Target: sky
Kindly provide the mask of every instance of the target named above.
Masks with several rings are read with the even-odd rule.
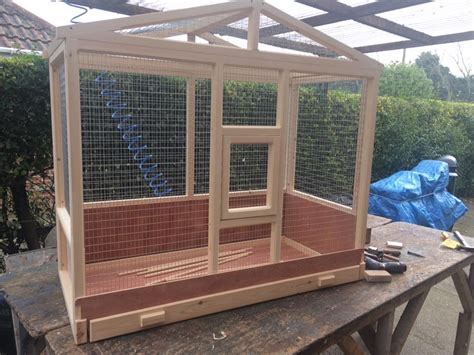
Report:
[[[437,0],[432,3],[417,6],[424,11],[415,11],[415,7],[391,13],[385,13],[380,15],[405,25],[433,35],[474,30],[474,0]],[[467,67],[474,71],[474,41],[467,41],[463,42],[407,49],[405,55],[405,63],[413,62],[422,52],[429,51],[438,55],[442,64],[449,67],[452,73],[457,76],[463,75],[456,64],[462,56]],[[381,43],[401,40],[402,38],[350,21],[345,21],[341,23],[317,27],[322,31],[352,46],[368,44],[367,39],[371,40],[370,44]],[[72,17],[79,14],[81,10],[73,8],[62,2],[57,2],[50,0],[13,0],[14,2],[47,21],[56,26],[69,25]],[[210,3],[223,2],[211,0],[155,0],[131,0],[130,2],[140,3],[144,6],[156,6],[168,9],[179,7],[187,7]],[[316,14],[318,12],[309,12],[307,7],[288,0],[268,0],[271,4],[300,17],[304,17]],[[371,53],[368,55],[384,64],[403,61],[403,49],[383,52]],[[81,22],[88,22],[120,17],[124,15],[93,9],[77,20]],[[346,5],[357,6],[374,0],[342,0]],[[358,38],[349,36],[351,32],[358,34]]]

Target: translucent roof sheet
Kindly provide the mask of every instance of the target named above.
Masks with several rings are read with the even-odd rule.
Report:
[[[380,13],[375,15],[432,36],[437,36],[474,30],[474,0],[438,0],[418,5],[392,11]],[[316,27],[319,30],[352,47],[364,46],[409,40],[408,38],[386,32],[358,22],[354,20],[346,20]],[[129,0],[128,3],[160,10],[171,10],[220,3],[224,0],[163,0],[159,1],[149,0]],[[291,15],[300,19],[326,14],[327,12],[294,1],[284,0],[265,0],[270,4]],[[340,3],[353,7],[370,4],[376,2],[375,0],[339,0]],[[264,28],[278,24],[271,19],[262,15],[260,21],[260,27]],[[246,30],[248,21],[244,18],[229,25],[234,28]],[[292,38],[291,34],[282,34],[277,37]]]

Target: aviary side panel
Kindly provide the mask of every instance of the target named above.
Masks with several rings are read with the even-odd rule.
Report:
[[[329,253],[354,248],[355,238],[356,219],[354,215],[317,203],[289,193],[285,193],[284,198],[283,225],[283,235],[296,241],[320,253]]]
[[[91,208],[84,210],[86,263],[90,263],[116,259],[195,248],[207,246],[208,240],[208,211],[209,205],[207,199],[198,199],[170,202]],[[267,225],[230,228],[221,231],[220,236],[221,243],[225,243],[270,237],[270,229]],[[231,198],[232,204],[245,203],[246,200],[254,200],[256,196],[244,196]]]

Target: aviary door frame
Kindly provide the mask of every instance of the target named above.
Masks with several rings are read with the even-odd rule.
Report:
[[[267,216],[276,216],[278,209],[278,188],[281,186],[279,172],[280,161],[279,156],[281,137],[280,129],[272,129],[264,130],[249,126],[245,126],[233,129],[226,129],[222,136],[223,151],[222,162],[221,221],[232,219],[249,218]],[[257,206],[230,208],[229,203],[230,192],[231,144],[260,144],[268,146],[268,157],[266,183],[266,203],[262,206]],[[247,134],[241,135],[246,130]],[[263,134],[261,133],[268,133],[272,135]],[[210,167],[214,169],[219,167]],[[234,135],[231,131],[235,131]]]
[[[208,255],[209,259],[208,270],[210,274],[218,272],[219,235],[221,229],[242,226],[247,226],[271,223],[270,262],[280,262],[282,231],[283,198],[286,170],[286,151],[287,139],[286,135],[289,115],[289,96],[290,74],[288,70],[279,70],[277,102],[277,113],[275,126],[235,126],[223,125],[224,64],[219,62],[214,65],[211,83],[211,124],[210,175],[208,232]],[[268,144],[267,197],[265,206],[238,208],[229,208],[229,190],[230,148],[231,144]]]

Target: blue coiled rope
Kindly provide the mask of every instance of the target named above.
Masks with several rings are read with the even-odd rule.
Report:
[[[142,136],[136,132],[138,125],[129,122],[134,116],[130,113],[122,112],[127,110],[127,103],[122,102],[122,92],[113,88],[116,83],[116,81],[111,74],[105,72],[96,77],[95,82],[101,86],[100,96],[107,99],[106,106],[113,110],[111,118],[120,122],[117,125],[118,130],[122,132],[122,138],[128,144],[127,148],[133,154],[133,158],[137,163],[137,165],[142,173],[145,181],[152,190],[155,196],[163,196],[172,192],[171,188],[167,187],[167,181],[162,178],[163,174],[158,171],[158,164],[153,164],[152,161],[153,156],[150,154],[146,154],[147,145],[141,143]]]

